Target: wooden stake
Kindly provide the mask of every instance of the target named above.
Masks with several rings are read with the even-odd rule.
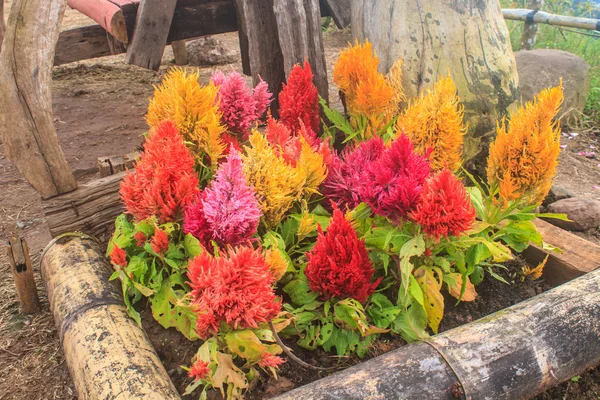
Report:
[[[528,0],[528,6],[532,11],[528,20],[524,24],[522,36],[521,41],[521,50],[532,50],[535,48],[536,38],[538,30],[538,24],[533,21],[533,17],[541,8],[543,4],[543,0]]]
[[[39,311],[40,306],[29,253],[28,246],[25,240],[21,238],[16,234],[12,234],[9,241],[9,245],[6,247],[13,277],[15,282],[17,294],[19,299],[22,314],[33,314]]]
[[[179,41],[175,41],[171,43],[172,48],[176,65],[188,65],[188,58],[186,44],[185,40],[181,40]]]

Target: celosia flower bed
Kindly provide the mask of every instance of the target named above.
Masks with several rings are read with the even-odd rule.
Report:
[[[140,159],[121,184],[121,197],[127,211],[116,220],[116,230],[106,252],[115,268],[113,279],[120,278],[129,314],[142,323],[134,304],[147,297],[155,319],[165,328],[174,328],[199,346],[189,365],[189,394],[197,390],[202,398],[213,387],[229,398],[240,398],[262,371],[276,375],[278,368],[293,357],[278,339],[282,337],[309,351],[319,348],[341,357],[355,354],[363,358],[380,334],[394,334],[409,342],[437,333],[445,310],[443,290],[459,301],[474,301],[478,285],[485,279],[500,279],[495,271],[531,243],[544,245],[532,222],[536,206],[544,199],[553,181],[559,146],[559,128],[554,119],[562,101],[562,88],[546,90],[507,121],[500,121],[496,141],[491,145],[486,184],[462,169],[463,111],[453,81],[447,76],[402,109],[405,99],[401,85],[402,60],[398,61],[387,76],[377,72],[378,62],[369,42],[344,49],[334,70],[334,81],[341,90],[346,110],[343,114],[320,102],[309,63],[295,66],[279,96],[278,121],[268,109],[272,96],[265,81],[252,90],[238,73],[216,73],[206,87],[199,84],[198,75],[173,68],[156,89],[146,117],[150,127]],[[521,274],[539,276],[543,265]],[[320,126],[320,109],[332,123]]]

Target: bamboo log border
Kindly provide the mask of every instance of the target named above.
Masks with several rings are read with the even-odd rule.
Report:
[[[558,15],[536,10],[520,9],[502,9],[502,12],[505,19],[521,21],[533,23],[544,23],[550,25],[574,28],[591,30],[596,31],[600,31],[600,20],[588,18],[569,16]]]

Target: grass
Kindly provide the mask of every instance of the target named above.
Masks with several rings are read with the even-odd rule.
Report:
[[[583,58],[590,66],[591,90],[586,104],[585,113],[587,118],[596,125],[600,125],[600,33],[592,31],[557,27],[544,24],[540,24],[536,44],[536,48],[558,49],[570,52]],[[600,11],[588,2],[580,2],[576,6],[572,0],[545,0],[542,10],[555,14],[566,15],[571,15],[592,18],[598,18]],[[520,48],[520,42],[524,23],[519,21],[507,21],[511,36],[512,47],[517,52]],[[514,1],[501,0],[502,8],[527,8],[527,0]]]

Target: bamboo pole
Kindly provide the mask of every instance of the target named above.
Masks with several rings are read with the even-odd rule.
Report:
[[[71,236],[58,238],[49,244],[42,255],[42,271],[48,294],[49,300],[72,379],[75,385],[79,399],[139,399],[173,400],[181,399],[145,333],[127,314],[118,281],[108,281],[113,270],[93,239]]]
[[[529,398],[600,363],[600,269],[526,301],[473,322],[433,337],[426,342],[411,344],[277,397],[278,400],[309,399],[364,399],[368,398],[389,399],[400,398],[409,400],[434,399],[520,399]]]
[[[575,28],[600,31],[600,20],[588,18],[569,16],[556,15],[545,12],[525,9],[502,9],[502,12],[505,19],[523,21],[529,21],[535,23],[543,23],[551,25]]]
[[[536,38],[538,30],[538,24],[532,21],[532,16],[524,23],[523,30],[521,41],[521,50],[532,50],[535,48]],[[543,4],[543,0],[528,0],[528,7],[535,11],[539,11]]]

